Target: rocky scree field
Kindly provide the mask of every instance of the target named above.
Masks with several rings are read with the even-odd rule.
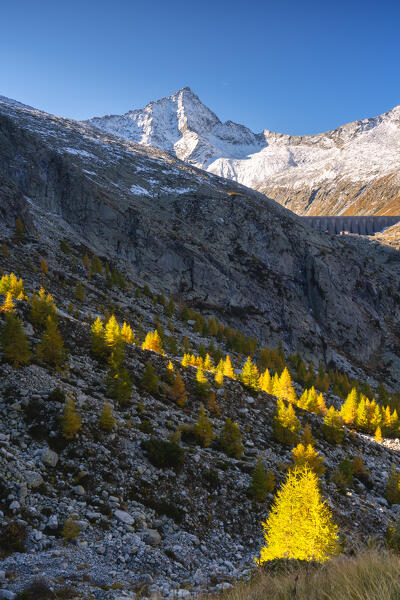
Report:
[[[22,277],[28,297],[42,285],[55,297],[59,327],[68,353],[65,363],[56,369],[34,359],[20,370],[4,362],[0,365],[0,524],[1,530],[0,597],[11,599],[38,579],[64,597],[120,598],[125,597],[188,597],[207,591],[217,592],[228,588],[236,579],[249,577],[262,542],[261,521],[266,517],[273,493],[260,503],[250,499],[248,491],[257,458],[261,457],[266,468],[273,471],[278,486],[292,460],[291,448],[274,440],[272,427],[277,398],[226,377],[218,389],[211,374],[207,373],[219,410],[206,404],[206,413],[217,437],[228,417],[238,423],[243,439],[244,453],[238,458],[229,457],[214,440],[205,448],[190,433],[190,427],[198,418],[200,406],[194,366],[182,367],[181,360],[185,347],[197,352],[211,341],[194,331],[194,321],[182,322],[177,306],[171,315],[152,292],[128,278],[116,278],[118,285],[108,285],[104,274],[89,274],[84,255],[91,250],[72,237],[58,237],[67,231],[51,227],[47,219],[41,237],[26,235],[24,243],[13,240],[10,231],[4,237],[0,267],[4,273],[16,272]],[[376,441],[370,436],[348,431],[341,445],[328,444],[321,432],[322,418],[296,408],[302,426],[310,423],[318,451],[324,458],[327,469],[321,480],[323,493],[328,499],[341,532],[343,547],[348,552],[371,538],[382,540],[387,526],[399,515],[399,505],[389,505],[384,495],[391,466],[399,467],[399,440]],[[139,340],[149,331],[161,326],[176,342],[178,351],[163,356],[134,344],[125,344],[125,363],[134,385],[128,401],[122,405],[110,398],[106,382],[107,364],[92,358],[90,324],[96,316],[107,313],[131,324]],[[332,474],[344,458],[361,456],[367,472],[345,487],[333,483]],[[71,440],[64,436],[60,421],[67,396],[74,398],[83,426]],[[166,382],[169,360],[182,375],[187,393],[187,405],[180,407],[170,399]],[[166,443],[179,427],[184,432],[177,443],[181,451],[162,464],[151,453],[151,439]],[[22,320],[33,351],[43,334],[30,323],[30,308],[27,300],[15,300],[16,311]],[[115,417],[115,427],[109,432],[99,429],[99,416],[107,400]],[[149,361],[160,378],[156,391],[149,393],[144,390],[143,375]],[[237,368],[243,364],[245,356],[232,352],[232,359]],[[85,293],[77,298],[77,283],[83,283]],[[224,344],[213,338],[213,343],[225,354]],[[339,406],[340,400],[332,396],[325,400]],[[41,213],[34,214],[35,225],[41,221]]]

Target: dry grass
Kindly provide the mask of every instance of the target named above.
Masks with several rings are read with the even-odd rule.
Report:
[[[381,550],[369,550],[354,557],[348,558],[338,558],[319,566],[311,565],[306,565],[287,567],[273,574],[261,569],[257,571],[251,583],[241,583],[223,594],[223,600],[377,600],[400,600],[400,557],[393,553]]]

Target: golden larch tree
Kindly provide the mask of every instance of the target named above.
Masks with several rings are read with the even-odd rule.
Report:
[[[338,528],[332,519],[331,511],[321,496],[318,484],[318,477],[309,467],[295,468],[288,473],[286,481],[277,494],[267,520],[263,525],[266,544],[260,551],[260,558],[256,559],[257,564],[261,564],[267,561],[280,558],[322,562],[326,561],[338,552]]]

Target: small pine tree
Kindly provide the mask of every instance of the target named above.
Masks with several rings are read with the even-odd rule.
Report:
[[[296,396],[291,377],[287,367],[285,367],[279,379],[279,383],[277,387],[277,395],[278,397],[291,403],[296,403]]]
[[[3,258],[7,259],[10,256],[10,252],[7,245],[3,241],[2,248],[2,254]]]
[[[106,402],[103,408],[99,418],[99,426],[102,430],[107,431],[111,431],[114,427],[116,422],[113,413],[110,403]]]
[[[296,416],[293,404],[289,403],[287,406],[283,399],[278,398],[277,403],[277,409],[273,421],[273,433],[276,440],[286,445],[293,446],[297,441],[300,428],[300,422]]]
[[[391,471],[389,475],[386,487],[386,497],[387,501],[391,504],[400,504],[400,474],[393,465]]]
[[[307,423],[305,426],[301,439],[302,444],[307,447],[309,445],[315,446],[316,441],[312,435],[311,426]]]
[[[251,360],[250,356],[248,356],[241,373],[241,381],[247,386],[256,390],[258,390],[258,386],[259,374],[257,367]]]
[[[220,388],[223,386],[224,378],[223,371],[217,369],[215,375],[215,383],[218,388]]]
[[[249,495],[257,502],[265,502],[268,494],[273,492],[275,485],[275,476],[273,471],[266,471],[262,460],[258,459],[252,475],[251,482],[248,491]]]
[[[49,269],[47,261],[44,259],[42,259],[40,265],[40,270],[43,275],[47,275]]]
[[[223,372],[224,376],[234,379],[235,379],[235,374],[231,361],[230,355],[228,353],[225,358]]]
[[[38,360],[51,366],[59,366],[66,360],[66,352],[64,347],[64,343],[55,321],[49,316],[47,319],[45,333],[36,348],[36,353]]]
[[[368,431],[368,413],[365,396],[361,396],[360,400],[358,404],[357,409],[355,423],[358,430],[364,431]]]
[[[203,367],[205,371],[210,371],[210,372],[214,371],[214,368],[213,361],[210,355],[207,353],[205,356],[204,360],[204,364]]]
[[[244,450],[242,441],[242,437],[238,423],[234,422],[229,418],[227,418],[224,424],[219,437],[219,446],[229,457],[238,459],[242,457]]]
[[[218,402],[217,403],[215,392],[211,391],[207,399],[207,405],[209,410],[213,415],[217,416],[221,416],[221,408]]]
[[[103,266],[101,260],[95,255],[93,255],[91,263],[91,272],[94,274],[98,274],[102,275],[103,271]]]
[[[15,367],[19,367],[29,362],[31,355],[27,338],[24,331],[22,321],[12,313],[8,313],[0,334],[0,340],[2,347],[4,359]]]
[[[125,322],[124,322],[120,331],[121,337],[123,341],[130,344],[134,344],[135,342],[135,337],[130,325]]]
[[[263,525],[266,544],[260,551],[260,558],[255,560],[259,564],[280,558],[322,562],[326,561],[338,552],[338,529],[332,520],[331,512],[326,503],[321,497],[318,484],[318,477],[313,471],[306,467],[300,469],[296,467],[288,473],[286,481],[277,494],[267,520]]]
[[[186,406],[187,402],[187,394],[185,386],[181,375],[179,371],[178,371],[175,378],[170,394],[171,399],[179,406],[182,407]]]
[[[175,372],[173,364],[171,361],[169,361],[166,369],[164,375],[164,379],[166,383],[172,386],[174,384],[175,378]]]
[[[259,380],[259,386],[260,390],[266,393],[271,394],[273,390],[272,389],[272,379],[268,369],[265,369],[264,373],[260,375]]]
[[[151,394],[155,394],[158,392],[159,384],[159,379],[156,371],[154,367],[151,362],[147,362],[145,368],[141,382],[141,388],[145,391]]]
[[[104,325],[100,317],[97,317],[91,327],[91,351],[92,355],[99,359],[103,359],[106,357],[108,349],[106,343]]]
[[[64,413],[61,419],[61,425],[63,434],[66,439],[73,439],[77,434],[81,428],[82,425],[82,421],[80,416],[76,409],[75,402],[72,397],[68,397],[66,402],[65,407]]]
[[[347,397],[340,410],[340,415],[343,421],[347,425],[352,425],[356,422],[358,399],[358,394],[356,388],[353,388]]]
[[[23,221],[21,217],[20,216],[16,219],[15,228],[15,238],[19,241],[24,241],[25,239],[25,226]]]
[[[208,447],[210,444],[214,436],[211,423],[206,413],[204,405],[200,403],[199,415],[197,420],[193,428],[193,431],[200,444],[204,447]]]
[[[183,358],[182,357],[181,363],[182,367],[186,368],[190,363],[190,354],[188,353],[184,353]]]
[[[75,296],[76,300],[80,302],[84,302],[85,298],[85,289],[81,282],[79,281],[76,287],[75,292]]]
[[[327,409],[323,395],[320,393],[317,399],[317,414],[324,416],[327,414]]]
[[[0,293],[5,295],[10,291],[13,298],[24,299],[24,287],[23,280],[18,278],[14,273],[10,273],[9,275],[5,274],[0,279]]]
[[[332,405],[326,414],[322,428],[325,439],[330,443],[339,444],[342,442],[345,435],[345,432],[342,426],[341,419],[339,414]]]
[[[150,350],[160,354],[164,354],[163,351],[162,342],[159,334],[156,328],[153,332],[149,332],[146,336],[145,340],[142,345],[142,349],[146,350]]]
[[[120,343],[121,339],[121,335],[120,328],[116,319],[113,314],[109,319],[105,326],[105,340],[107,347],[111,350],[115,349],[118,344]]]
[[[31,308],[30,319],[33,325],[40,328],[45,328],[48,316],[55,322],[57,321],[57,312],[54,300],[51,294],[47,294],[42,286],[38,293],[34,292],[31,299]]]
[[[318,452],[315,450],[311,444],[304,446],[303,443],[299,443],[296,447],[292,449],[293,459],[295,466],[301,468],[307,465],[316,475],[321,476],[327,469],[323,466],[324,458],[320,457]]]
[[[124,366],[124,351],[123,346],[120,342],[114,348],[109,358],[109,369],[107,373],[106,382],[109,396],[118,401],[121,406],[126,405],[132,394],[132,384],[129,371]]]
[[[6,295],[3,305],[0,308],[0,312],[6,313],[10,313],[15,312],[15,306],[13,301],[11,292],[7,292]]]
[[[199,364],[196,374],[196,392],[200,399],[204,399],[207,397],[210,391],[210,385],[207,378],[205,376],[203,371],[203,367]]]
[[[383,440],[381,428],[378,424],[378,428],[377,426],[374,437],[375,441],[380,442],[382,442],[382,438]]]

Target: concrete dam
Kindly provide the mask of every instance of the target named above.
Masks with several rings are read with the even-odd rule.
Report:
[[[382,231],[386,228],[400,222],[400,216],[301,216],[300,218],[305,220],[310,226],[320,231],[328,232],[332,234],[352,233],[362,235],[373,235],[378,232]]]

